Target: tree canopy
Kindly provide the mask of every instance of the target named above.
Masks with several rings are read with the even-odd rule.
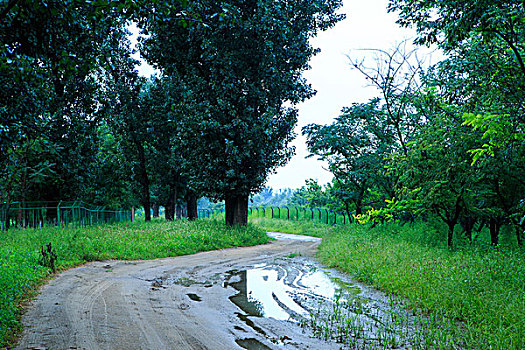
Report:
[[[391,51],[371,49],[376,53],[376,66],[368,66],[350,56],[350,66],[361,72],[378,91],[378,97],[365,104],[356,104],[343,110],[331,125],[309,125],[303,129],[311,154],[327,160],[340,187],[346,188],[346,198],[357,198],[350,205],[358,221],[413,220],[418,216],[423,219],[438,218],[448,227],[447,241],[451,247],[454,243],[455,228],[460,225],[467,240],[475,239],[473,233],[489,226],[491,244],[498,244],[501,226],[515,230],[515,242],[522,245],[525,219],[524,154],[525,124],[523,84],[523,54],[525,49],[524,24],[525,9],[522,3],[508,1],[390,0],[389,10],[399,14],[398,24],[417,29],[416,44],[436,45],[445,52],[447,58],[425,70],[417,56],[417,49],[406,51],[404,42]],[[375,196],[363,202],[364,197]]]
[[[4,3],[0,8],[2,46],[0,52],[1,85],[6,93],[1,98],[0,152],[2,185],[0,192],[3,201],[82,199],[104,205],[142,205],[149,220],[150,207],[166,206],[166,219],[173,219],[184,201],[190,218],[196,217],[197,196],[203,196],[226,201],[227,224],[246,224],[248,196],[262,189],[269,174],[288,161],[294,150],[289,145],[297,117],[296,104],[312,96],[315,92],[302,77],[310,58],[318,51],[309,44],[310,37],[335,25],[344,16],[336,13],[341,4],[341,0],[290,1],[282,4],[267,0],[186,2],[87,0],[34,2],[13,0]],[[141,54],[162,73],[156,78],[146,80],[137,75],[126,28],[130,21],[136,22],[147,35],[140,44]]]

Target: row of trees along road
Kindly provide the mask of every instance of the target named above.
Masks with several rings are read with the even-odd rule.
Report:
[[[335,12],[341,5],[341,0],[325,0],[276,2],[267,0],[184,1],[130,0],[52,0],[44,2],[9,0],[0,4],[0,122],[0,198],[1,202],[82,199],[99,205],[112,206],[143,205],[148,221],[151,206],[164,205],[168,221],[174,218],[176,205],[182,197],[187,202],[189,218],[196,217],[196,199],[202,195],[226,202],[226,222],[231,225],[246,224],[249,195],[260,190],[271,172],[288,161],[294,150],[289,145],[297,117],[296,104],[312,96],[314,92],[301,75],[317,50],[310,46],[309,39],[344,18]],[[132,59],[127,26],[134,21],[147,35],[139,44],[141,55],[162,73],[149,80],[139,76],[135,69],[137,62]]]
[[[416,44],[436,44],[446,55],[445,60],[425,69],[416,49],[409,49],[405,42],[391,51],[368,50],[376,56],[375,65],[369,65],[355,57],[350,57],[351,66],[363,74],[379,93],[377,98],[344,109],[331,125],[308,125],[303,129],[311,153],[327,160],[338,187],[337,195],[346,206],[356,211],[358,219],[380,221],[418,216],[440,218],[448,227],[448,243],[452,246],[455,227],[460,224],[467,239],[472,240],[473,235],[485,226],[489,227],[492,244],[497,245],[500,228],[504,225],[514,230],[516,244],[523,245],[525,222],[525,8],[524,2],[508,1],[390,0],[389,10],[399,12],[398,24],[417,29]]]

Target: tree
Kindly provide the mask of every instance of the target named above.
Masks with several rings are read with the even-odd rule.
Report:
[[[417,201],[425,210],[438,216],[448,227],[447,240],[449,247],[453,247],[454,228],[459,222],[461,215],[466,216],[468,210],[473,210],[472,203],[476,201],[475,187],[479,179],[477,174],[478,170],[470,165],[471,161],[467,152],[470,146],[476,142],[476,138],[471,137],[468,128],[460,126],[460,120],[454,119],[446,114],[438,114],[428,121],[419,134],[409,143],[410,149],[407,155],[398,160],[395,166],[400,174],[400,182],[404,187],[406,192],[410,193],[409,198]]]
[[[454,50],[461,44],[475,36],[480,35],[484,41],[489,42],[497,41],[506,46],[514,57],[515,62],[519,67],[521,75],[525,75],[525,66],[523,57],[524,49],[523,45],[525,29],[525,7],[523,3],[506,0],[461,0],[457,1],[445,0],[390,0],[389,11],[399,11],[399,17],[398,23],[402,26],[407,27],[415,25],[419,36],[416,42],[420,44],[428,44],[437,43],[447,51]]]
[[[187,106],[191,106],[191,112],[185,125],[195,137],[192,159],[198,180],[207,196],[225,200],[227,225],[247,224],[248,196],[261,189],[269,173],[289,159],[294,150],[287,145],[293,137],[293,130],[296,120],[296,110],[292,107],[286,107],[286,103],[294,105],[311,96],[313,91],[300,75],[308,66],[308,60],[316,51],[310,46],[308,39],[316,34],[318,30],[326,30],[343,17],[334,13],[342,3],[338,0],[302,2],[296,1],[278,4],[268,0],[241,2],[232,0],[218,3],[207,1],[189,4],[189,11],[199,13],[201,17],[200,23],[183,27],[172,24],[178,20],[176,16],[163,17],[151,16],[140,23],[151,35],[143,44],[148,61],[154,65],[162,68],[167,76],[177,80],[188,92]]]
[[[101,82],[94,78],[98,69],[107,64],[111,50],[110,45],[113,32],[117,32],[122,24],[115,9],[116,4],[102,3],[97,7],[84,1],[50,1],[43,3],[20,0],[4,2],[1,9],[0,35],[2,44],[0,48],[0,83],[3,91],[7,92],[0,97],[0,153],[11,157],[0,157],[0,168],[17,170],[22,159],[25,169],[19,184],[22,190],[13,192],[14,183],[9,180],[0,182],[8,185],[0,189],[3,198],[9,201],[16,195],[18,199],[41,200],[75,199],[90,194],[92,180],[97,177],[98,129],[103,114],[96,100],[101,92]],[[32,155],[38,148],[40,153],[33,161],[28,161],[26,150],[31,150]],[[47,174],[46,178],[23,175],[36,173]],[[2,181],[11,175],[5,172]]]
[[[455,105],[465,124],[473,128],[473,134],[480,135],[478,142],[472,144],[473,167],[477,167],[482,186],[478,187],[478,195],[483,198],[486,220],[490,221],[491,241],[497,245],[499,227],[505,222],[512,222],[516,230],[518,243],[521,243],[523,209],[522,205],[525,190],[522,179],[525,170],[523,166],[525,117],[523,110],[525,98],[525,66],[523,56],[525,52],[525,8],[522,3],[511,1],[460,1],[438,0],[419,1],[407,0],[391,0],[390,11],[400,11],[399,23],[404,26],[415,26],[419,35],[417,42],[423,44],[437,43],[450,57],[436,67],[435,71],[440,77],[440,86],[449,86],[445,101],[450,105]]]
[[[313,208],[323,208],[332,206],[334,203],[334,199],[331,194],[331,185],[329,184],[323,186],[318,183],[317,180],[312,179],[308,179],[305,181],[305,185],[295,191],[293,195],[289,200],[288,205],[292,205]]]
[[[378,90],[386,120],[385,126],[389,126],[393,132],[391,137],[397,144],[403,153],[407,153],[408,149],[406,144],[413,134],[417,132],[418,127],[424,122],[425,117],[422,109],[416,109],[414,97],[419,91],[421,87],[420,76],[423,72],[424,61],[418,55],[418,49],[408,49],[406,41],[398,44],[390,51],[378,49],[368,49],[364,51],[374,54],[374,66],[368,66],[365,61],[359,61],[355,58],[349,57],[351,67],[362,73],[369,83]]]
[[[375,99],[365,104],[355,104],[351,107],[344,108],[341,115],[331,124],[323,126],[315,124],[311,124],[303,128],[303,133],[307,138],[307,146],[312,155],[316,155],[322,160],[326,160],[329,165],[329,169],[334,175],[337,185],[337,195],[345,206],[345,210],[350,218],[350,207],[355,208],[356,215],[362,214],[367,198],[372,191],[382,191],[387,199],[393,196],[393,181],[386,173],[385,163],[395,148],[393,141],[395,130],[388,122],[388,114],[379,107],[380,99]]]

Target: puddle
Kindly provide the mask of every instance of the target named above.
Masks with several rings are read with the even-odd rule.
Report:
[[[360,289],[338,279],[332,278],[322,269],[312,264],[262,264],[246,270],[238,271],[234,270],[228,273],[224,287],[231,286],[238,292],[229,299],[249,316],[273,318],[279,320],[298,320],[309,317],[313,304],[318,304],[326,301],[345,300],[353,300],[360,293]]]
[[[261,350],[272,349],[270,348],[254,338],[247,338],[245,339],[238,339],[237,338],[236,343],[244,349],[257,350]]]
[[[331,340],[355,348],[399,348],[408,349],[421,347],[422,340],[415,336],[418,329],[422,329],[421,319],[409,309],[400,308],[394,297],[385,295],[362,285],[357,285],[343,275],[331,270],[321,268],[315,263],[305,258],[279,259],[272,263],[257,265],[245,270],[232,270],[227,273],[223,287],[233,287],[238,293],[230,297],[230,301],[243,310],[235,315],[249,327],[274,344],[283,345],[288,339],[279,339],[266,335],[263,329],[258,326],[256,318],[271,318],[283,321],[291,321],[312,332],[312,336],[326,340]],[[245,349],[259,349],[247,341]]]
[[[202,301],[201,297],[196,294],[192,293],[188,293],[187,295],[191,300],[199,302]]]
[[[251,320],[249,319],[248,315],[245,315],[240,313],[236,313],[236,316],[242,321],[246,323],[246,325],[247,325],[263,336],[267,336],[266,332],[261,328],[255,325],[255,323]]]

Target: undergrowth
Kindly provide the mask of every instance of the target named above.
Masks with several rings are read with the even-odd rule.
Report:
[[[221,222],[210,220],[200,220],[192,222],[178,220],[174,222],[156,221],[147,223],[141,222],[131,222],[70,229],[51,228],[18,230],[14,229],[1,233],[0,254],[0,347],[6,346],[20,330],[19,317],[19,305],[22,300],[32,295],[36,289],[49,275],[53,267],[59,271],[91,261],[110,259],[137,260],[159,258],[197,253],[196,252],[240,246],[248,246],[266,243],[268,238],[263,231],[251,225],[245,228],[228,228]],[[44,263],[42,253],[48,249],[57,255],[52,264]]]

